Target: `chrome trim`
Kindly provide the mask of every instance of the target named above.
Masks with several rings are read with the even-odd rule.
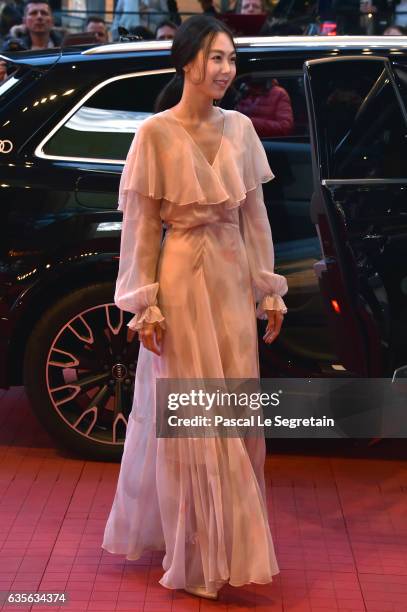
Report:
[[[3,52],[1,53],[0,54],[0,60],[2,60],[8,62],[12,62],[12,58],[11,58],[8,56],[4,54],[4,52]]]
[[[101,108],[88,107],[85,102],[65,124],[64,127],[71,129],[75,132],[96,133],[105,133],[109,134],[116,133],[125,133],[133,135],[145,121],[148,118],[152,116],[153,112],[128,111],[117,109],[113,110]]]
[[[381,61],[383,64],[389,59],[386,57],[375,55],[358,55],[352,55],[331,57],[314,59],[310,59],[305,62],[305,66],[308,68],[318,65],[332,63],[337,63],[353,61]]]
[[[407,36],[337,36],[333,37],[325,36],[268,36],[266,37],[237,37],[234,39],[237,46],[245,46],[260,47],[264,46],[275,47],[313,47],[317,49],[318,47],[339,48],[363,47],[364,48],[371,47],[393,49],[397,50],[407,48]],[[172,41],[141,41],[139,42],[130,42],[112,43],[93,47],[82,51],[82,55],[93,55],[147,51],[162,51],[171,49]]]
[[[404,378],[403,373],[405,373],[407,378],[407,365],[403,365],[394,370],[392,377],[392,383],[394,383],[396,381],[398,377],[400,378]],[[402,374],[401,375],[401,376],[398,375]]]
[[[121,160],[94,158],[72,157],[51,155],[44,153],[42,149],[45,145],[54,135],[87,100],[95,93],[103,87],[113,82],[118,80],[136,77],[147,76],[155,74],[162,74],[176,72],[172,67],[167,69],[151,70],[120,75],[107,79],[97,85],[86,94],[57,124],[44,138],[35,149],[34,154],[37,157],[43,159],[49,159],[63,161],[76,161],[88,163],[113,164],[124,165],[125,159]]]
[[[172,41],[159,41],[151,40],[153,41],[125,42],[110,43],[93,47],[85,50],[80,53],[83,55],[93,55],[117,53],[126,53],[130,51],[162,51],[171,49]]]
[[[337,36],[333,37],[329,36],[289,36],[285,37],[273,36],[267,37],[239,37],[234,40],[240,45],[249,45],[254,47],[263,46],[269,46],[273,47],[277,46],[290,47],[313,47],[317,50],[320,47],[327,47],[335,49],[358,47],[366,48],[371,47],[394,49],[403,48],[407,48],[407,36],[400,36],[396,37],[390,36]]]
[[[398,101],[399,107],[403,116],[405,125],[407,125],[407,110],[406,106],[404,102],[404,97],[402,97],[400,90],[395,79],[394,71],[391,69],[391,65],[388,58],[386,62],[386,67],[387,73],[393,88],[395,94]]]
[[[2,96],[10,89],[20,81],[20,79],[12,75],[10,75],[7,79],[0,83],[0,97]],[[1,60],[1,55],[0,58]]]
[[[387,179],[383,178],[361,179],[324,179],[320,182],[323,186],[348,185],[369,185],[392,184],[403,184],[407,185],[407,177],[405,178],[401,178]]]

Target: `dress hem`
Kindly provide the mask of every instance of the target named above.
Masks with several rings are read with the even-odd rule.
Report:
[[[263,585],[269,584],[273,582],[273,577],[279,574],[281,571],[277,571],[274,575],[273,573],[268,580],[264,581],[249,580],[237,583],[233,582],[229,580],[220,581],[211,581],[221,583],[220,586],[215,587],[215,590],[219,590],[227,584],[233,587],[238,588],[243,586],[252,584]],[[162,582],[162,578],[157,582],[162,586],[170,590],[183,589],[187,586],[171,586]],[[203,584],[202,587],[206,588]]]
[[[263,581],[249,580],[237,583],[229,580],[215,580],[210,582],[214,582],[223,583],[218,587],[215,588],[218,590],[224,586],[224,585],[229,584],[230,586],[238,588],[249,584],[253,584],[264,585],[269,584],[273,581],[273,577],[279,574],[281,570],[277,570],[273,575],[272,573],[269,580]],[[120,554],[125,555],[126,560],[133,561],[140,559],[145,553],[150,552],[163,552],[165,555],[165,550],[162,548],[156,548],[150,547],[142,552],[136,556],[130,556],[123,552],[118,551],[114,551],[104,546],[101,546],[102,549],[112,554]],[[171,586],[163,580],[164,576],[157,582],[162,586],[170,590],[183,589],[187,586]]]
[[[140,559],[143,555],[149,552],[161,552],[165,555],[165,549],[161,547],[150,547],[143,549],[143,551],[130,556],[126,551],[122,550],[114,550],[102,545],[101,548],[110,554],[125,555],[126,560],[133,561]]]

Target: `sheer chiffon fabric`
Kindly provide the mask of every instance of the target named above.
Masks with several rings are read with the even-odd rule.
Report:
[[[285,278],[274,273],[274,254],[271,233],[264,204],[261,183],[273,178],[264,150],[249,119],[234,111],[223,111],[225,121],[222,141],[214,162],[211,166],[198,147],[169,110],[144,121],[131,146],[121,181],[119,207],[123,212],[122,242],[115,300],[118,307],[135,314],[128,326],[138,330],[145,321],[156,321],[166,328],[161,357],[140,347],[134,398],[115,498],[106,527],[103,546],[107,551],[124,554],[130,559],[137,559],[147,550],[165,550],[161,585],[170,588],[182,588],[188,585],[216,589],[226,582],[238,586],[248,583],[269,583],[278,570],[267,514],[264,476],[265,438],[155,438],[155,378],[257,378],[259,374],[256,317],[265,318],[265,309],[272,308],[287,312],[282,297],[288,289]],[[166,230],[163,242],[163,222]]]

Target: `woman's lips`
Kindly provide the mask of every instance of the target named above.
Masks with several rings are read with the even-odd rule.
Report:
[[[220,87],[226,87],[228,84],[228,80],[215,80],[214,83]]]

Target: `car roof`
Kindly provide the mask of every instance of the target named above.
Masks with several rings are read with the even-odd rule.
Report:
[[[234,39],[237,47],[264,47],[284,49],[332,49],[336,48],[347,49],[390,49],[390,48],[407,50],[407,36],[288,36],[271,36],[265,37],[258,36],[254,37],[238,37]],[[82,51],[82,55],[91,55],[169,50],[173,41],[138,41],[136,42],[120,42],[94,46]]]
[[[238,49],[272,49],[276,51],[334,51],[359,50],[366,53],[382,50],[402,54],[407,54],[407,36],[271,36],[265,37],[257,36],[255,37],[238,37],[234,39]],[[150,53],[167,52],[171,49],[172,41],[154,41],[115,42],[102,45],[93,45],[75,46],[61,49],[57,48],[35,51],[4,52],[0,54],[0,58],[15,64],[32,65],[45,68],[56,62],[61,58],[65,61],[81,57],[84,60],[104,56],[125,55],[130,56],[134,54],[146,55]]]

